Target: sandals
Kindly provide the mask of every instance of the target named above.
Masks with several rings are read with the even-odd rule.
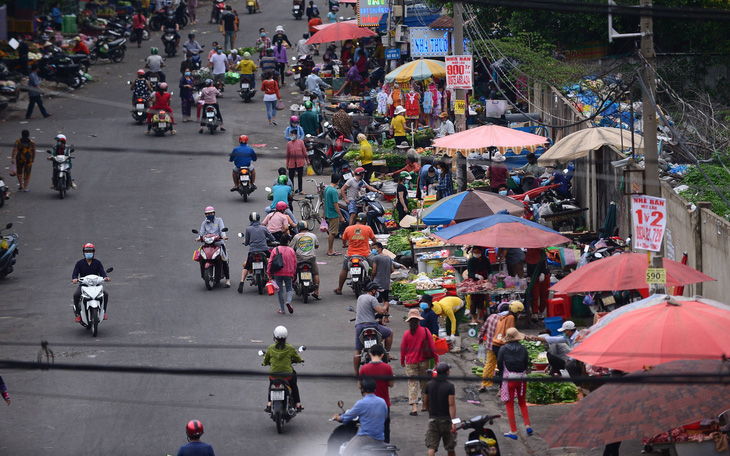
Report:
[[[339,252],[335,252],[331,254],[330,253],[326,254],[331,257],[334,256],[340,256],[343,254]]]
[[[339,290],[335,289],[332,291],[337,295],[342,295],[342,291],[337,291]]]
[[[291,303],[287,302],[285,305],[290,314],[292,314],[294,313],[294,309]]]
[[[418,416],[418,412],[416,411],[412,411],[408,414],[411,416]]]
[[[285,312],[281,310],[276,311],[279,313],[277,314],[285,314]]]
[[[310,295],[316,300],[321,300],[320,296],[317,294],[314,293]]]

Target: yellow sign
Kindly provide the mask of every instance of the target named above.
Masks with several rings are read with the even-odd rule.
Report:
[[[458,115],[463,115],[465,114],[465,110],[466,104],[465,100],[455,100],[455,114]]]
[[[662,268],[647,268],[646,273],[646,284],[666,284],[666,269]]]

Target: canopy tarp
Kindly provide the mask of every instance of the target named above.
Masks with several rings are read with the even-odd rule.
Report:
[[[433,144],[436,148],[445,150],[448,155],[452,157],[456,151],[460,151],[466,157],[471,151],[482,151],[489,147],[497,147],[503,155],[509,150],[519,155],[525,149],[532,152],[539,146],[544,144],[549,139],[545,137],[518,130],[495,125],[486,125],[436,139]]]
[[[612,146],[620,156],[624,156],[620,151],[631,147],[633,138],[635,150],[643,149],[643,137],[630,131],[611,127],[595,127],[581,130],[571,134],[558,141],[547,151],[538,158],[538,163],[542,165],[552,164],[556,162],[564,163],[568,161],[588,156],[591,151],[599,149],[603,146]]]

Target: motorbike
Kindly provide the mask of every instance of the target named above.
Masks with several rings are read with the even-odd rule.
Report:
[[[251,182],[251,178],[250,169],[246,167],[240,169],[238,183],[237,191],[243,198],[244,202],[248,201],[248,196],[256,189]]]
[[[223,247],[215,243],[222,239],[220,235],[210,234],[198,237],[204,244],[196,252],[194,260],[200,262],[201,276],[204,279],[207,290],[211,290],[219,283],[223,276],[223,264],[225,260],[223,257]],[[191,233],[199,234],[198,230],[193,229]],[[227,232],[229,228],[223,228],[222,232]]]
[[[173,28],[165,28],[161,38],[165,52],[168,57],[174,57],[177,52],[176,44],[175,31]]]
[[[308,303],[309,296],[315,289],[315,285],[313,279],[312,266],[310,262],[303,261],[305,262],[298,262],[295,276],[293,282],[293,289],[297,296],[301,296],[304,303]]]
[[[61,199],[64,199],[68,190],[72,188],[72,181],[69,177],[69,171],[71,167],[72,156],[68,155],[56,155],[47,158],[53,162],[52,179],[56,191],[58,191]],[[47,154],[52,154],[52,151],[47,150]],[[71,149],[69,154],[73,153],[73,149]]]
[[[389,139],[393,136],[389,134],[390,124],[388,118],[382,118],[376,119],[374,118],[368,126],[368,133],[372,137],[376,139],[380,145],[387,139]]]
[[[18,253],[18,236],[16,233],[12,233],[3,235],[2,231],[11,229],[13,225],[12,223],[8,223],[4,229],[0,230],[0,279],[1,279],[12,273],[16,262],[16,257]]]
[[[315,65],[311,55],[308,54],[297,57],[292,57],[292,60],[296,60],[296,64],[292,66],[293,77],[299,89],[303,91],[306,90],[306,79],[311,73]]]
[[[384,339],[376,327],[365,327],[360,333],[359,338],[364,348],[361,352],[360,357],[360,366],[365,365],[371,361],[370,349],[376,345],[381,345],[385,351]],[[383,314],[375,313],[375,318],[378,324],[383,325],[383,319],[390,316],[390,314]],[[382,361],[390,362],[390,357],[387,351]],[[347,306],[347,310],[351,312],[356,312],[352,306]],[[355,318],[348,320],[353,323],[356,319]]]
[[[217,115],[216,108],[212,105],[205,105],[204,110],[204,114],[203,114],[205,121],[205,126],[209,129],[210,134],[214,134],[214,133],[218,128],[220,124]]]
[[[288,380],[271,376],[268,392],[268,396],[271,403],[271,408],[270,417],[276,424],[278,434],[283,433],[284,425],[297,415],[297,410],[291,396],[292,392]],[[306,350],[306,346],[299,346],[298,351],[300,354]],[[258,355],[263,357],[266,353],[262,350],[258,350]]]
[[[256,0],[247,0],[246,3],[249,15],[250,14],[254,14],[257,10]]]
[[[364,288],[370,280],[369,272],[370,268],[365,257],[357,255],[353,255],[348,260],[348,273],[351,282],[350,285],[357,298],[362,294]]]
[[[95,65],[99,59],[106,59],[115,63],[120,63],[124,58],[126,51],[126,38],[122,37],[112,31],[108,31],[108,35],[102,35],[90,51],[89,58],[89,62],[91,65]]]
[[[472,429],[464,445],[467,456],[500,456],[501,454],[495,432],[486,426],[486,424],[493,425],[493,420],[497,418],[501,418],[501,415],[476,416],[464,422],[457,418],[457,429]]]
[[[240,87],[239,94],[241,98],[244,102],[249,103],[256,93],[256,90],[252,88],[252,77],[242,76],[240,82]]]
[[[138,124],[142,124],[146,120],[147,116],[147,101],[143,98],[136,98],[133,102],[133,106],[134,108],[131,112],[134,119]]]
[[[371,228],[375,234],[387,234],[387,230],[384,217],[385,210],[381,202],[377,200],[378,193],[374,192],[369,192],[357,199],[357,205],[362,207],[362,212],[366,212],[367,219],[366,224],[371,227]]]
[[[6,200],[9,199],[10,194],[9,190],[2,177],[0,175],[0,208],[4,206]]]
[[[302,3],[304,3],[300,0],[293,0],[292,13],[293,17],[297,20],[301,19],[303,15],[303,7]]]
[[[151,86],[153,91],[157,91],[158,85],[160,81],[160,77],[158,73],[156,72],[152,72],[148,71],[147,74],[147,79]]]
[[[330,143],[336,139],[335,135],[336,131],[328,121],[323,124],[323,132],[316,136],[308,135],[305,138],[305,143],[307,150],[310,164],[317,175],[321,175],[323,173],[326,166],[331,166],[332,162],[327,155],[327,153]]]
[[[221,18],[222,14],[225,9],[226,5],[224,0],[213,0],[213,3],[211,13],[211,22],[218,24],[222,23],[221,22]]]
[[[266,284],[268,281],[267,271],[268,261],[268,257],[265,252],[249,252],[249,257],[251,258],[252,272],[247,276],[250,286],[256,286],[260,295],[263,295]],[[267,244],[269,248],[273,248],[279,245],[278,242],[269,241]],[[238,233],[238,237],[241,238],[245,237],[244,233]]]
[[[43,57],[39,63],[39,76],[43,79],[59,83],[63,83],[75,89],[80,87],[87,81],[80,64],[74,63],[72,59],[60,54],[51,54]]]
[[[104,319],[104,291],[103,289],[104,277],[93,275],[87,275],[78,279],[81,289],[80,312],[81,320],[80,324],[88,330],[92,330],[92,336],[97,338],[98,332],[98,324]],[[105,271],[109,273],[113,271],[113,268],[109,268]]]
[[[167,131],[173,132],[173,125],[171,121],[169,116],[165,117],[167,118],[155,120],[153,116],[151,123],[151,130],[158,136],[164,136]]]
[[[360,424],[357,418],[345,424],[341,424],[334,429],[327,442],[327,447],[325,456],[338,456],[342,454],[348,442],[358,433]],[[397,456],[399,448],[394,445],[383,442],[365,445],[357,455],[364,456]],[[340,409],[342,414],[346,413],[343,401],[339,400],[337,404]],[[328,421],[334,421],[331,417]]]

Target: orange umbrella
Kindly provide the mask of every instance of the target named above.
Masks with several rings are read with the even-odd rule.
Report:
[[[325,23],[318,25],[314,26],[314,28],[318,30],[322,30],[333,25],[340,23],[347,23],[357,25],[357,21],[358,20],[355,19],[351,20],[345,21],[330,23]]]
[[[355,39],[363,37],[377,36],[376,32],[368,28],[357,27],[357,24],[350,21],[346,21],[329,25],[326,27],[321,29],[305,43],[310,44],[314,44],[348,40],[349,39]]]
[[[545,143],[547,138],[522,131],[494,125],[487,125],[476,128],[470,129],[434,140],[433,145],[438,148],[445,149],[450,156],[453,156],[454,151],[459,150],[466,156],[471,151],[483,150],[490,146],[497,147],[504,154],[509,148],[518,155],[524,148],[534,152],[534,148]]]

